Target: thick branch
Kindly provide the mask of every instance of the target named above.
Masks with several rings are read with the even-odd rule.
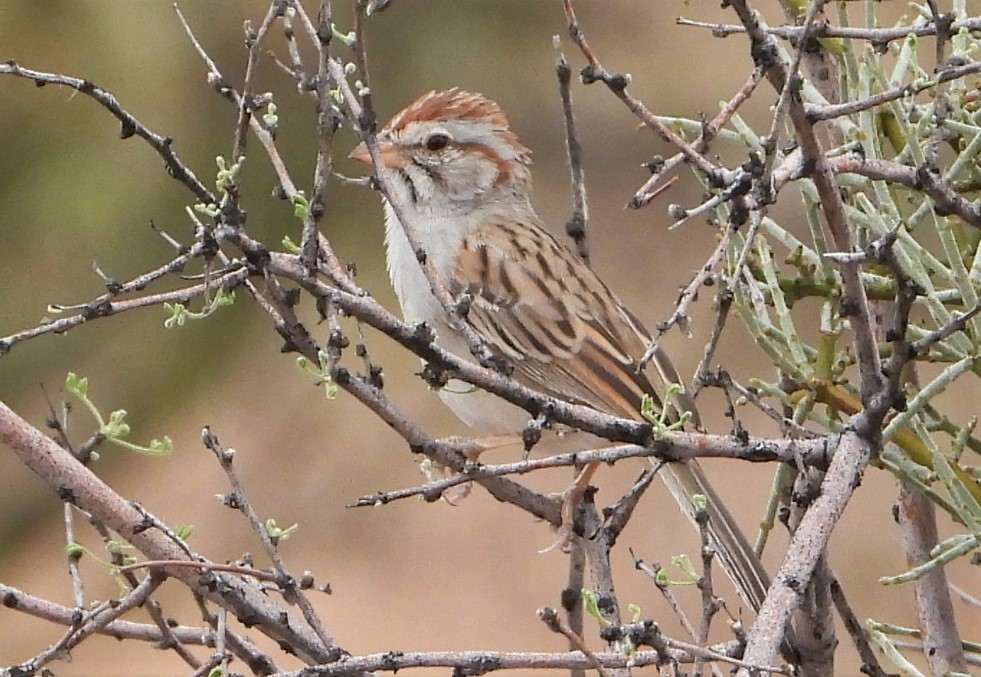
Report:
[[[16,455],[18,459],[38,475],[61,500],[69,502],[88,513],[124,538],[148,558],[160,560],[189,560],[185,551],[155,526],[155,520],[148,521],[146,512],[120,496],[68,452],[0,402],[0,443]],[[314,663],[335,660],[342,652],[337,646],[325,646],[309,628],[264,593],[255,583],[222,573],[205,573],[181,567],[163,570],[166,574],[183,582],[197,595],[207,599],[235,614],[242,622],[256,627],[276,641],[292,646],[301,658]]]

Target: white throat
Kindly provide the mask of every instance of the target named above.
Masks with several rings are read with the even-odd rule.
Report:
[[[431,291],[430,285],[403,228],[390,203],[385,199],[385,237],[387,269],[405,320],[410,323],[424,321],[431,324],[446,317],[442,307]],[[454,267],[454,260],[467,229],[461,227],[461,216],[441,214],[425,208],[416,210],[416,234],[428,258],[434,265],[435,269],[444,275]]]

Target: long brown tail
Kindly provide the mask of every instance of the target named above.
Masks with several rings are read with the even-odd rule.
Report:
[[[708,514],[707,531],[718,560],[744,602],[758,612],[766,595],[770,583],[768,575],[759,558],[727,508],[710,484],[701,466],[694,460],[667,463],[659,473],[669,490],[686,516],[694,522],[696,509],[692,499],[697,494],[703,495],[707,500],[706,510]]]

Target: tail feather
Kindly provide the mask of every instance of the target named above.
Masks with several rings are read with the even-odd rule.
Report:
[[[766,595],[770,580],[759,558],[727,508],[710,484],[701,466],[694,460],[667,463],[660,471],[660,475],[681,509],[690,520],[695,521],[696,508],[691,499],[697,494],[705,496],[707,500],[706,510],[708,515],[707,530],[710,542],[723,569],[732,582],[744,602],[758,612]]]

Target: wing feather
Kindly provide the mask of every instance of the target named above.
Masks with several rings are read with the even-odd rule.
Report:
[[[488,341],[491,348],[514,364],[514,378],[559,399],[585,405],[619,416],[637,419],[644,394],[652,395],[658,408],[667,382],[682,382],[663,352],[655,355],[656,368],[648,372],[638,369],[638,361],[650,343],[650,336],[642,324],[586,265],[539,225],[534,223],[517,226],[497,225],[468,236],[456,262],[451,288],[454,293],[470,293],[473,298],[468,319]],[[677,404],[694,412],[694,404],[683,399]]]

